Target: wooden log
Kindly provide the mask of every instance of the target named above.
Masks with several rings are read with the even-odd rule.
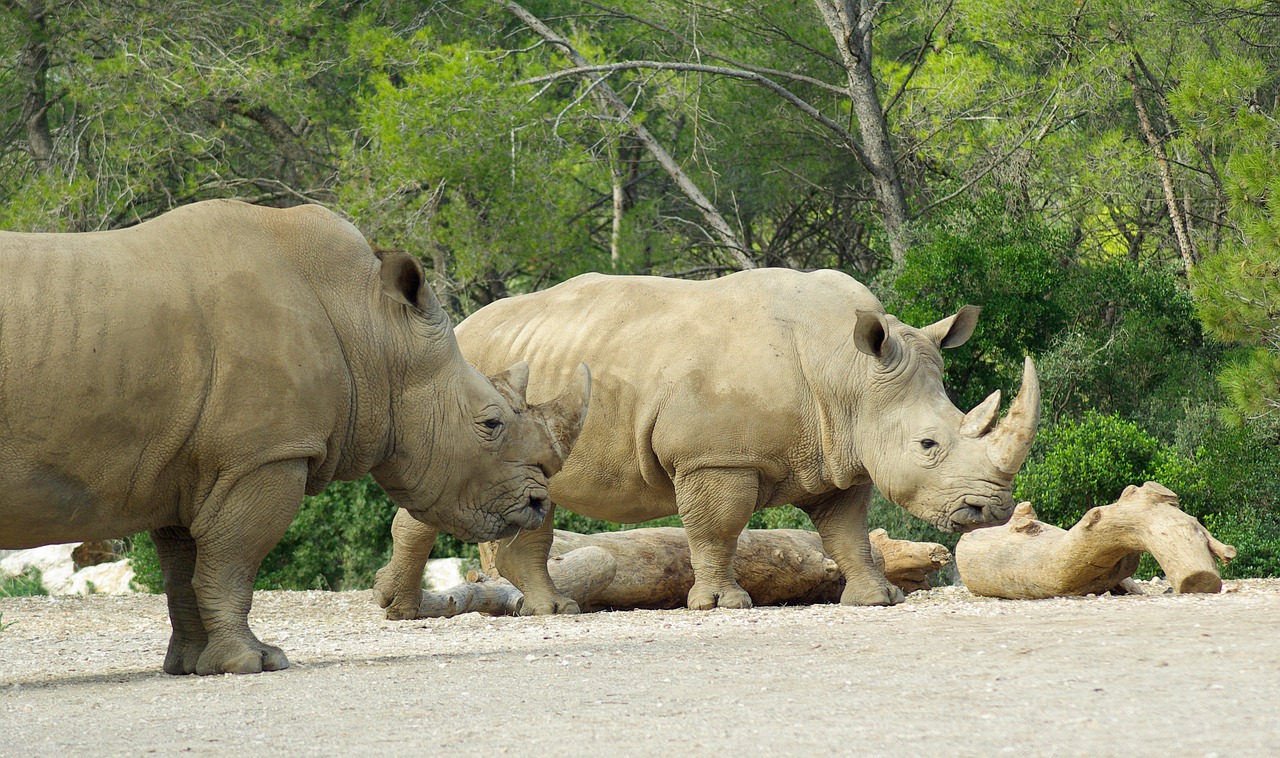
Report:
[[[487,577],[477,577],[477,579],[461,583],[443,591],[422,590],[416,618],[446,618],[469,612],[478,612],[489,615],[514,615],[518,613],[523,596],[511,583],[505,580],[491,580]]]
[[[1217,561],[1228,562],[1236,556],[1236,549],[1217,540],[1193,517],[1179,510],[1177,495],[1159,483],[1149,481],[1140,487],[1128,486],[1116,503],[1093,508],[1068,531],[1037,520],[1031,503],[1020,503],[1007,525],[971,531],[960,539],[956,552],[957,568],[966,587],[976,595],[1025,599],[1094,594],[1117,589],[1132,592],[1136,585],[1126,581],[1136,569],[1142,552],[1153,555],[1176,592],[1216,593],[1222,589]]]
[[[941,544],[892,539],[884,529],[875,529],[869,534],[874,556],[878,555],[877,565],[881,566],[887,579],[908,594],[916,591],[930,589],[929,575],[949,564],[952,559],[950,552]]]
[[[682,528],[661,527],[584,535],[557,529],[547,567],[558,590],[576,601],[583,611],[644,608],[659,609],[683,607],[694,580],[687,539]],[[802,604],[839,601],[845,580],[833,561],[825,553],[818,533],[799,529],[745,530],[739,538],[735,577],[757,605]],[[881,529],[871,533],[873,554],[890,580],[908,592],[928,587],[927,575],[950,562],[950,555],[943,545],[893,540]],[[471,610],[514,613],[517,608],[510,596],[519,596],[518,590],[497,575],[491,544],[481,550],[482,570],[467,577],[487,584],[487,599],[450,590],[443,593],[424,592],[417,617],[453,615]]]

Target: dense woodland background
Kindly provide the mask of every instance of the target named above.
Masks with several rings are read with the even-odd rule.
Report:
[[[1045,388],[1042,432],[1015,489],[1048,519],[1070,524],[1089,506],[1113,501],[1124,485],[1156,478],[1182,494],[1184,506],[1242,553],[1227,575],[1280,575],[1280,3],[1275,0],[838,0],[451,2],[0,0],[0,229],[83,231],[129,226],[200,198],[236,197],[267,204],[323,203],[349,216],[377,245],[414,251],[430,266],[440,298],[457,318],[508,294],[542,288],[587,270],[703,278],[755,266],[841,269],[870,284],[892,312],[920,326],[971,302],[986,307],[975,339],[947,356],[950,391],[966,410],[995,388],[1015,390],[1023,354],[1036,358]],[[378,488],[366,481],[337,484],[309,503],[259,575],[261,587],[366,587],[386,553],[391,508]],[[882,502],[872,516],[897,536],[949,540]],[[802,525],[799,512],[777,509],[757,516],[752,525]],[[585,530],[607,526],[561,512],[561,524]],[[468,548],[444,539],[438,553]]]

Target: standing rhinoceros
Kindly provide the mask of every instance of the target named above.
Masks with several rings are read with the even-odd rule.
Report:
[[[708,282],[586,274],[544,291],[492,303],[460,324],[457,334],[465,356],[483,369],[518,359],[528,359],[537,375],[529,396],[544,395],[582,359],[593,367],[593,408],[572,455],[550,486],[553,503],[594,518],[630,523],[678,513],[687,529],[695,578],[687,600],[689,608],[750,607],[751,599],[734,580],[735,541],[755,510],[791,503],[808,513],[846,579],[845,604],[894,604],[904,597],[873,565],[865,520],[873,484],[892,500],[945,532],[1003,522],[1012,513],[1010,484],[1031,444],[1039,414],[1039,388],[1032,363],[1025,361],[1023,386],[1006,419],[997,426],[999,391],[967,414],[954,407],[943,390],[941,348],[958,347],[970,337],[980,309],[970,306],[939,322],[917,330],[888,315],[866,287],[840,272],[747,271]],[[498,546],[498,569],[525,593],[524,613],[576,611],[573,601],[556,593],[545,564],[552,535],[549,519],[542,529]],[[398,515],[394,524],[395,554],[375,585],[376,596],[392,618],[416,616],[421,566],[435,533]]]
[[[254,672],[287,667],[284,652],[257,640],[247,623],[256,568],[293,519],[304,493],[317,493],[333,479],[352,479],[369,472],[411,516],[469,540],[490,540],[540,525],[548,511],[547,478],[558,470],[584,419],[590,381],[584,367],[568,372],[569,389],[541,406],[525,407],[528,366],[519,364],[491,382],[462,360],[451,325],[414,258],[401,252],[376,255],[355,227],[316,205],[278,211],[226,200],[189,205],[128,230],[81,234],[0,234],[0,548],[24,548],[50,543],[119,537],[150,529],[159,553],[173,630],[163,669],[170,673]]]

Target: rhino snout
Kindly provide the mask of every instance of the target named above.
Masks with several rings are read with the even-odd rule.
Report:
[[[545,490],[525,493],[522,502],[506,515],[508,537],[523,530],[532,530],[540,527],[549,511],[550,502]]]
[[[949,514],[949,528],[943,531],[958,532],[967,532],[982,527],[998,525],[1006,522],[1012,513],[1013,504],[1011,498],[994,496],[988,497],[972,496],[966,498],[961,505]]]

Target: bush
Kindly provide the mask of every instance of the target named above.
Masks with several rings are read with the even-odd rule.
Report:
[[[1071,527],[1092,507],[1113,503],[1128,485],[1155,479],[1178,492],[1181,484],[1194,477],[1190,464],[1132,422],[1116,416],[1090,412],[1078,421],[1066,421],[1039,431],[1034,449],[1015,484],[1014,499],[1031,501],[1041,520],[1065,528]]]
[[[30,568],[18,575],[0,579],[0,597],[41,596],[48,594],[42,583],[42,576],[40,570],[35,568]]]
[[[1043,388],[1043,403],[1057,417],[1078,417],[1089,410],[1141,420],[1146,430],[1167,438],[1183,416],[1186,401],[1211,402],[1217,394],[1211,374],[1222,351],[1204,342],[1188,291],[1171,268],[1123,258],[1099,263],[1074,265],[1054,296],[1073,317],[1070,324],[1056,335],[1038,358]]]
[[[966,410],[980,403],[993,389],[1016,390],[1020,381],[1024,356],[1045,349],[1069,322],[1067,312],[1056,296],[1065,278],[1071,236],[1031,220],[1016,220],[1006,213],[1003,199],[994,195],[969,205],[958,205],[941,223],[926,231],[926,241],[908,252],[904,263],[892,276],[892,281],[881,294],[886,310],[912,325],[923,326],[955,313],[965,304],[982,305],[983,312],[973,337],[963,348],[945,352],[947,385],[957,405]]]
[[[368,476],[355,482],[333,482],[321,494],[305,498],[298,514],[280,541],[262,561],[254,588],[299,590],[320,589],[363,589],[371,587],[376,570],[389,561],[391,546],[390,527],[396,508],[378,485]],[[129,554],[135,573],[135,585],[153,592],[163,591],[163,582],[155,547],[148,534],[143,533],[132,538]]]
[[[1241,556],[1222,571],[1225,578],[1280,575],[1280,446],[1247,427],[1232,428],[1210,423],[1184,438],[1193,437],[1196,445],[1191,455],[1162,443],[1132,422],[1117,417],[1089,412],[1081,420],[1062,423],[1041,431],[1034,450],[1015,486],[1015,498],[1032,501],[1040,520],[1070,529],[1089,508],[1114,502],[1127,485],[1157,480],[1179,494],[1181,509],[1200,520],[1218,539],[1236,546]]]

